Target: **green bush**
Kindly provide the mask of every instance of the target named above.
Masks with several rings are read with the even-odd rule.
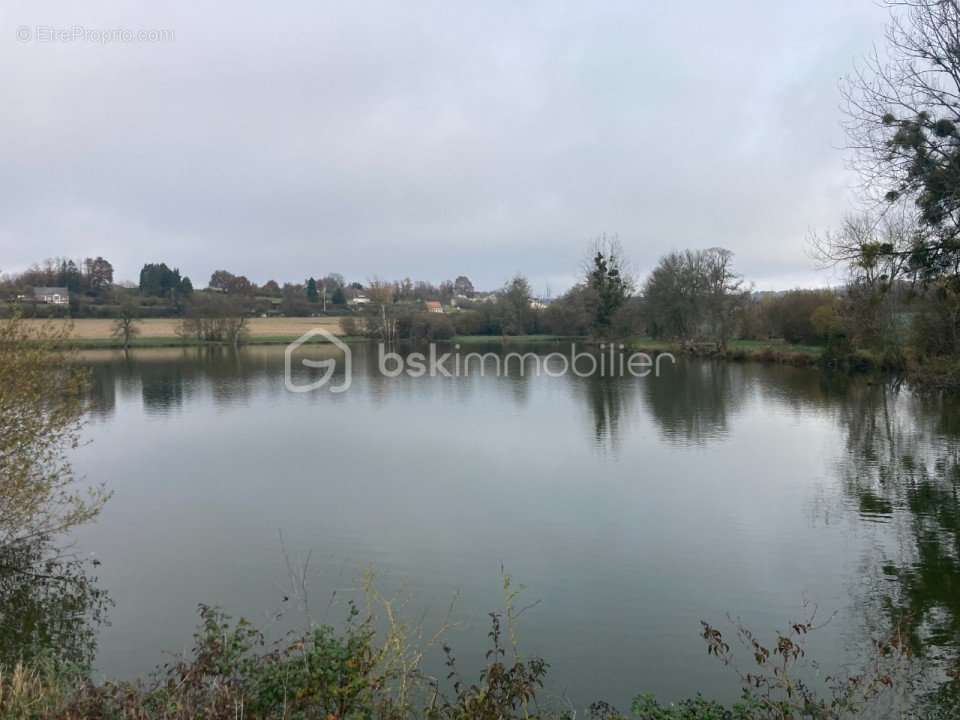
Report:
[[[745,709],[739,708],[732,710],[726,708],[718,703],[704,699],[699,695],[691,699],[684,700],[676,704],[666,705],[659,704],[651,694],[645,694],[637,697],[633,702],[631,709],[632,717],[638,720],[748,720],[750,716]]]
[[[202,606],[193,649],[185,658],[159,669],[149,682],[93,684],[77,667],[39,658],[29,665],[0,669],[0,720],[31,718],[170,720],[232,720],[239,717],[286,720],[404,720],[409,717],[439,720],[571,720],[570,710],[553,711],[537,703],[549,666],[539,657],[522,658],[513,646],[513,596],[508,594],[507,614],[491,613],[490,645],[477,680],[470,682],[460,675],[452,650],[446,646],[447,683],[425,677],[418,668],[423,648],[407,648],[408,629],[398,626],[388,602],[389,628],[383,637],[375,633],[376,618],[351,604],[342,630],[321,625],[269,647],[260,632],[244,620],[234,622],[219,609]],[[871,703],[893,686],[910,687],[917,677],[894,670],[904,657],[902,645],[889,641],[874,641],[876,653],[862,674],[829,678],[820,692],[802,682],[806,636],[816,628],[812,619],[794,624],[767,646],[742,625],[735,626],[739,642],[751,659],[749,670],[737,670],[743,693],[740,701],[729,707],[698,696],[671,704],[662,704],[651,694],[636,696],[627,715],[605,702],[592,703],[587,713],[589,720],[840,720],[875,717],[877,707]],[[919,699],[910,718],[936,720],[956,717],[958,688],[953,683]],[[720,631],[704,623],[702,632],[709,653],[736,670],[733,651]]]

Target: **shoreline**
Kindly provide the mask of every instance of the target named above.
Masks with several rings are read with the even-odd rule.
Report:
[[[444,344],[466,346],[542,345],[568,343],[579,343],[586,347],[607,343],[624,346],[624,350],[653,354],[669,352],[675,355],[721,359],[729,361],[752,361],[809,366],[819,366],[824,347],[791,344],[781,340],[731,340],[723,352],[713,343],[683,343],[640,336],[608,340],[585,336],[568,336],[548,334],[528,335],[458,335],[434,341]],[[339,318],[299,316],[300,317],[249,318],[241,345],[261,346],[290,344],[312,329],[323,328],[346,343],[375,342],[363,337],[344,334]],[[229,344],[179,335],[180,318],[144,318],[136,321],[138,333],[127,345],[128,349],[207,347],[222,347]],[[123,350],[123,340],[112,335],[113,320],[81,318],[73,320],[41,320],[27,319],[26,322],[46,325],[51,322],[69,325],[69,347],[79,350]],[[879,367],[878,363],[866,353],[856,363],[859,368]],[[330,342],[324,337],[312,337],[307,341],[310,345]]]
[[[602,343],[622,345],[625,350],[655,354],[669,352],[678,355],[723,359],[733,361],[751,360],[808,365],[815,365],[824,351],[823,347],[795,345],[780,341],[731,340],[726,350],[722,352],[710,343],[687,345],[648,338],[634,338],[602,340],[585,336],[536,335],[508,336],[488,335],[467,335],[435,340],[434,342],[451,345],[517,345],[581,343],[585,346],[595,346]],[[229,343],[165,335],[152,336],[141,335],[131,339],[129,349],[184,347],[222,347]],[[112,336],[90,337],[70,337],[69,346],[78,349],[124,349],[123,341]],[[240,346],[286,345],[299,339],[300,335],[288,334],[271,335],[256,334],[246,336]],[[352,344],[377,342],[366,337],[336,334],[341,341]],[[329,343],[324,337],[314,337],[305,342],[312,344]],[[401,340],[402,343],[418,341]]]
[[[792,344],[781,340],[731,340],[723,351],[713,343],[690,343],[686,345],[674,342],[653,340],[649,338],[641,338],[628,341],[627,346],[631,351],[653,354],[666,352],[691,357],[711,358],[734,362],[754,361],[770,364],[787,364],[799,367],[819,367],[825,347]]]
[[[480,345],[515,344],[543,344],[582,341],[586,344],[591,344],[586,337],[567,337],[547,335],[499,336],[471,335],[473,336],[455,336],[449,339],[438,340],[434,342],[446,344]],[[187,338],[163,336],[139,336],[129,340],[129,349],[167,348],[172,347],[224,347],[230,344],[220,341],[205,341],[192,337]],[[81,350],[104,349],[123,349],[124,345],[122,340],[112,337],[71,337],[68,342],[70,347]],[[299,335],[256,335],[246,337],[239,346],[287,345],[299,339]],[[338,339],[346,343],[372,343],[377,342],[367,337],[336,334]],[[305,344],[322,344],[329,343],[328,339],[318,336],[305,341]],[[401,342],[417,342],[402,339]]]

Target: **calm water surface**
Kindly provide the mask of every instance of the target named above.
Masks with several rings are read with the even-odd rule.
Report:
[[[519,604],[537,603],[520,620],[521,648],[549,660],[548,691],[582,706],[601,698],[624,707],[633,694],[647,689],[668,700],[699,691],[726,699],[738,693],[732,675],[704,653],[699,619],[723,625],[731,613],[763,633],[805,617],[804,602],[815,603],[829,628],[814,636],[810,652],[834,668],[858,658],[866,632],[881,632],[895,616],[911,615],[918,647],[932,656],[952,653],[960,636],[960,570],[958,566],[957,407],[888,385],[829,378],[813,370],[684,360],[658,378],[558,378],[526,376],[387,379],[377,373],[374,347],[358,346],[350,392],[294,395],[283,389],[283,347],[257,347],[240,350],[165,349],[85,354],[95,376],[94,415],[75,460],[78,471],[115,492],[99,520],[78,533],[77,548],[100,559],[99,578],[116,603],[100,636],[98,667],[105,675],[127,677],[147,672],[172,652],[188,649],[198,603],[216,604],[265,626],[274,638],[309,617],[337,622],[365,567],[375,568],[382,590],[406,596],[409,615],[431,629],[445,618],[449,602],[459,593],[448,640],[466,671],[482,663],[488,612],[502,607],[501,566],[526,588]],[[292,585],[288,566],[306,570],[307,600]],[[427,666],[441,671],[439,654]]]

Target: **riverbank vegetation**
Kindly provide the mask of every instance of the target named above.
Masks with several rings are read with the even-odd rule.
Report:
[[[80,662],[91,653],[96,641],[93,625],[102,617],[108,599],[89,579],[86,565],[61,547],[63,533],[96,517],[109,495],[103,486],[92,485],[84,491],[78,488],[67,453],[79,443],[84,414],[88,375],[73,362],[72,354],[65,346],[63,332],[49,328],[31,328],[17,318],[0,322],[0,664],[10,668],[14,662],[35,660],[55,649],[59,657],[71,662]]]
[[[336,718],[465,720],[560,719],[623,720],[834,720],[881,717],[944,720],[960,709],[955,688],[930,691],[900,636],[874,641],[868,663],[859,673],[817,677],[816,664],[807,657],[807,637],[820,629],[813,616],[773,635],[769,643],[738,622],[731,630],[744,651],[735,650],[722,631],[704,622],[701,629],[706,652],[731,669],[741,688],[740,699],[727,705],[697,696],[674,703],[661,703],[652,694],[640,693],[624,711],[600,699],[583,707],[549,689],[549,662],[522,653],[518,640],[518,593],[504,575],[504,610],[489,613],[488,647],[475,677],[463,675],[445,623],[432,634],[402,618],[394,601],[378,594],[367,575],[363,605],[348,601],[345,620],[338,627],[313,623],[272,643],[247,620],[234,621],[220,609],[201,605],[192,649],[140,680],[93,682],[88,667],[59,657],[57,653],[0,667],[0,718],[129,718],[174,720],[251,718],[276,719]],[[433,651],[444,657],[439,678],[426,671],[425,657]]]
[[[97,628],[106,619],[110,601],[96,585],[95,565],[70,556],[61,546],[64,530],[94,518],[107,498],[103,491],[79,493],[65,451],[74,445],[84,412],[85,373],[73,369],[61,336],[36,336],[36,328],[18,318],[2,322],[0,348],[0,430],[3,446],[0,587],[0,718],[399,718],[403,717],[456,718],[623,718],[682,720],[809,718],[816,720],[880,716],[878,708],[900,707],[899,717],[949,718],[956,709],[957,688],[950,675],[922,663],[924,613],[942,622],[937,605],[923,604],[890,614],[890,624],[879,624],[858,672],[824,678],[806,652],[806,637],[821,630],[813,614],[765,640],[736,621],[728,631],[707,623],[700,627],[706,651],[731,669],[731,685],[741,687],[741,700],[729,705],[697,697],[671,705],[640,693],[630,708],[617,708],[599,699],[584,708],[551,688],[548,660],[521,652],[517,591],[504,576],[504,605],[490,616],[489,647],[484,658],[458,658],[449,622],[431,630],[405,620],[399,603],[378,594],[372,582],[364,581],[362,595],[346,605],[344,621],[336,626],[308,621],[305,628],[272,642],[247,621],[232,621],[219,609],[202,606],[192,650],[140,680],[100,681],[92,670]],[[864,485],[856,490],[878,513],[884,510],[883,490]],[[940,503],[944,522],[950,525],[952,503]],[[426,669],[430,655],[441,661],[433,675]],[[32,378],[25,387],[12,376]]]

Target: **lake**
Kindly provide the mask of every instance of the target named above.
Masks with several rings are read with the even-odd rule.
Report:
[[[807,617],[813,604],[827,627],[811,635],[810,653],[831,669],[855,663],[870,635],[909,613],[919,650],[931,656],[954,654],[960,631],[960,585],[957,451],[960,421],[957,404],[919,397],[896,385],[784,366],[680,359],[657,376],[551,377],[511,369],[505,376],[383,377],[374,345],[355,345],[349,392],[290,393],[284,386],[284,347],[180,348],[83,353],[95,379],[84,445],[73,454],[76,470],[91,482],[105,482],[114,494],[96,522],[76,532],[76,549],[99,560],[98,579],[115,603],[100,634],[97,669],[107,676],[129,678],[169,659],[160,652],[189,649],[198,603],[214,604],[255,621],[273,638],[306,620],[339,622],[366,569],[373,568],[381,591],[405,597],[405,612],[429,632],[447,618],[456,625],[445,636],[466,671],[483,662],[489,612],[503,607],[501,567],[525,588],[516,605],[531,606],[517,621],[522,651],[548,659],[547,695],[568,697],[579,708],[601,698],[625,709],[634,694],[649,690],[668,701],[700,691],[725,700],[738,695],[736,677],[704,651],[700,619],[728,631],[730,614],[764,635]],[[442,674],[442,655],[434,650],[426,667]],[[524,348],[539,353],[570,351],[560,344]],[[330,357],[329,348],[302,349],[309,356]]]

